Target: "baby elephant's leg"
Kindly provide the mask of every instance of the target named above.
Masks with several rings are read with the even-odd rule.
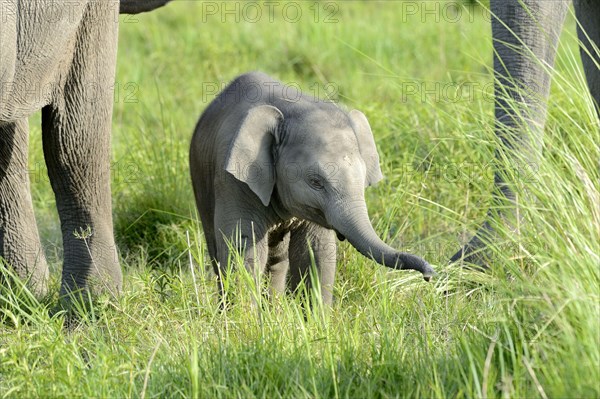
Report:
[[[289,249],[290,233],[286,230],[276,231],[269,234],[268,242],[269,250],[267,265],[267,269],[270,274],[270,290],[272,294],[281,294],[285,292],[289,265]]]
[[[220,290],[223,294],[223,278],[226,278],[228,272],[231,268],[234,259],[231,248],[243,255],[243,262],[246,269],[254,278],[258,286],[260,278],[265,269],[268,253],[268,240],[265,226],[259,222],[246,219],[243,215],[228,214],[221,209],[217,208],[215,215],[215,223],[216,241],[219,266],[218,264]]]
[[[334,231],[309,222],[304,222],[291,231],[289,255],[290,263],[290,288],[292,292],[296,291],[303,278],[308,290],[312,285],[310,269],[312,264],[308,243],[313,252],[314,259],[321,288],[321,292],[323,303],[329,305],[332,303],[336,264],[336,239]]]

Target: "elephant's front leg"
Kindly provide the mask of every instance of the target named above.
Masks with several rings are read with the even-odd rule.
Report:
[[[509,0],[491,0],[491,7],[494,48],[495,105],[495,130],[500,142],[496,155],[495,188],[493,196],[494,203],[488,212],[487,220],[468,244],[451,257],[451,262],[463,259],[471,263],[486,264],[485,259],[478,252],[496,238],[499,223],[510,225],[515,217],[515,192],[518,185],[534,184],[541,152],[543,130],[546,117],[546,104],[550,88],[550,71],[553,66],[559,36],[568,7],[569,1]]]
[[[335,278],[336,262],[336,237],[334,231],[310,222],[303,222],[291,231],[289,250],[290,267],[289,271],[290,277],[290,291],[295,292],[302,281],[305,280],[306,288],[310,290],[313,284],[310,271],[312,263],[309,246],[313,253],[319,281],[320,282],[322,299],[324,304],[331,305],[333,298],[333,287]]]
[[[268,254],[268,236],[266,226],[259,220],[251,220],[247,216],[226,211],[218,206],[215,213],[215,228],[217,232],[218,272],[217,280],[221,297],[225,299],[225,288],[224,284],[230,273],[234,269],[235,255],[232,250],[243,256],[243,262],[244,266],[256,284],[257,288],[260,289],[260,278],[265,270]]]
[[[106,106],[92,112],[92,104],[79,103],[75,105],[78,112],[66,114],[66,110],[61,106],[47,106],[42,110],[44,152],[51,184],[55,194],[63,238],[64,256],[61,295],[80,289],[89,289],[94,293],[107,291],[115,294],[121,290],[122,276],[113,235],[110,183],[110,113]]]
[[[269,251],[267,264],[267,268],[270,275],[270,289],[272,294],[281,294],[285,293],[287,282],[287,278],[289,267],[289,250],[290,234],[288,230],[284,228],[281,228],[269,233],[268,243],[269,245]]]
[[[7,263],[13,267],[18,277],[29,281],[29,285],[33,292],[40,296],[45,294],[47,288],[48,270],[44,254],[40,242],[32,205],[28,168],[28,126],[27,119],[15,122],[7,123],[0,122],[0,255]],[[0,285],[6,283],[5,276],[0,275]]]
[[[56,93],[51,104],[42,109],[43,148],[51,185],[55,194],[62,229],[64,253],[61,294],[65,295],[77,289],[89,289],[93,293],[109,291],[114,294],[121,290],[122,276],[113,234],[110,182],[110,140],[116,55],[117,25],[114,20],[118,11],[108,2],[94,2],[89,4],[85,19],[81,24],[88,29],[81,29],[75,45],[73,61],[64,82]]]

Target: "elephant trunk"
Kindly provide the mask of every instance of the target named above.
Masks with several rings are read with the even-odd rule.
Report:
[[[433,268],[424,260],[417,256],[397,251],[386,244],[378,237],[369,220],[366,205],[363,199],[354,206],[340,206],[338,209],[343,207],[351,210],[332,212],[327,216],[328,222],[332,225],[339,235],[343,235],[350,243],[354,247],[363,255],[381,264],[390,268],[402,270],[406,269],[415,270],[421,272],[425,280],[429,281],[431,277],[435,275]]]
[[[171,0],[120,0],[120,8],[119,12],[122,14],[136,14],[153,10],[156,8],[161,7]]]

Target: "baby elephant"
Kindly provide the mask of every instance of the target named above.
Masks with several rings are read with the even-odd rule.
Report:
[[[284,293],[287,283],[293,292],[303,278],[310,286],[311,246],[325,304],[331,304],[336,262],[336,238],[346,239],[362,254],[390,268],[418,270],[427,281],[435,273],[430,265],[419,257],[394,250],[379,239],[370,222],[364,197],[364,189],[382,179],[378,155],[372,133],[365,115],[356,110],[345,112],[332,103],[314,99],[261,73],[253,72],[239,76],[209,105],[197,124],[190,148],[191,176],[197,204],[214,268],[219,280],[227,266],[232,243],[244,256],[245,266],[254,273],[270,272],[272,290]]]

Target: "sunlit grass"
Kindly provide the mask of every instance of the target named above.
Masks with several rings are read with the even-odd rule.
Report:
[[[486,274],[447,265],[447,260],[482,221],[490,201],[494,147],[493,104],[481,91],[461,98],[410,92],[415,85],[423,89],[464,81],[480,91],[492,82],[490,24],[479,14],[453,23],[402,19],[398,3],[341,2],[337,23],[325,24],[306,17],[291,25],[280,17],[272,23],[222,23],[218,17],[203,20],[201,2],[177,2],[158,12],[137,17],[137,23],[122,23],[117,82],[122,91],[115,101],[113,189],[115,228],[125,274],[124,293],[116,300],[100,297],[78,324],[66,329],[64,312],[53,312],[57,290],[40,304],[16,285],[0,290],[0,396],[5,397],[469,397],[599,397],[600,251],[598,120],[586,90],[573,35],[574,21],[569,20],[557,61],[541,165],[527,194],[520,193],[519,209],[525,217],[518,226],[519,234],[504,231],[492,253],[492,268]],[[231,278],[229,290],[235,299],[221,312],[216,285],[193,201],[187,161],[188,144],[198,116],[214,95],[214,83],[225,83],[240,73],[257,69],[323,95],[324,87],[335,87],[333,94],[345,107],[361,109],[368,116],[379,148],[385,180],[366,192],[371,218],[379,235],[393,246],[425,256],[436,268],[440,276],[428,285],[415,273],[390,271],[362,257],[346,243],[340,243],[333,309],[307,311],[301,295],[262,299],[251,276],[239,272]],[[43,240],[52,248],[61,248],[50,185],[42,178],[32,183]],[[32,120],[31,164],[42,163],[40,132]],[[50,251],[56,286],[60,249]],[[134,83],[135,90],[127,93],[127,83]]]

